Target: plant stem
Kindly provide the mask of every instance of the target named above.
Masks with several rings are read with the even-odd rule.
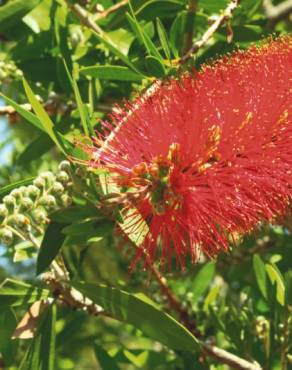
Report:
[[[129,3],[129,0],[122,0],[122,1],[99,13],[94,17],[96,21],[97,20],[103,19],[105,18],[112,13],[118,10],[123,7]]]
[[[220,26],[230,19],[231,18],[234,11],[239,5],[240,0],[232,0],[223,12],[216,20],[207,30],[200,39],[195,42],[191,47],[187,53],[180,59],[180,64],[182,64],[186,62],[191,57],[198,52],[199,49],[205,45],[214,34]]]

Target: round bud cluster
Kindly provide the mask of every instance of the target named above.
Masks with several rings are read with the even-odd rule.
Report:
[[[19,69],[17,67],[13,61],[0,61],[0,81],[3,82],[8,82],[12,80],[18,80],[22,79],[23,75],[22,71]]]
[[[54,174],[48,171],[43,173],[35,179],[31,185],[23,186],[13,190],[2,199],[2,204],[0,204],[0,243],[9,246],[19,237],[26,238],[30,233],[35,234],[43,232],[43,228],[49,221],[48,217],[50,213],[59,209],[70,206],[72,202],[72,197],[71,193],[72,185],[72,172],[70,162],[64,160],[59,166],[58,172]]]

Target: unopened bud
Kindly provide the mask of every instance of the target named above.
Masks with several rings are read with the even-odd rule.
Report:
[[[36,223],[41,224],[42,224],[46,223],[48,219],[47,220],[47,215],[45,211],[46,210],[41,209],[37,209],[32,212],[32,216]]]
[[[9,211],[10,209],[10,211],[14,209],[16,205],[16,200],[13,196],[9,195],[8,195],[4,197],[3,200],[4,205],[6,206]]]
[[[23,211],[27,211],[33,208],[34,203],[33,202],[30,198],[26,197],[24,198],[22,198],[20,202],[20,210]]]
[[[1,224],[6,217],[7,217],[8,213],[8,211],[5,205],[4,204],[0,204],[0,222]]]
[[[39,203],[46,208],[51,209],[55,208],[56,206],[56,200],[54,196],[50,195],[45,195],[47,196],[43,196],[40,200]]]
[[[71,165],[69,161],[62,161],[59,165],[58,167],[60,171],[70,172],[71,168]]]
[[[40,177],[37,177],[33,182],[34,186],[40,189],[43,189],[45,187],[46,183],[45,179]]]
[[[40,190],[37,186],[33,185],[29,185],[31,186],[28,186],[27,191],[28,189],[28,196],[33,200],[35,200],[40,194]]]
[[[72,197],[71,197],[67,194],[63,194],[61,197],[61,202],[62,206],[66,208],[67,207],[69,207],[72,203]]]
[[[55,179],[55,177],[52,172],[48,171],[43,173],[40,175],[40,179],[41,178],[45,180],[47,185],[51,185],[52,183]]]
[[[12,231],[8,229],[0,229],[0,239],[1,243],[7,246],[11,245],[14,239]]]
[[[68,174],[64,171],[60,171],[57,175],[57,180],[63,184],[64,185],[66,185],[68,183],[69,179],[70,179]]]
[[[60,195],[64,192],[64,188],[62,184],[59,182],[55,182],[53,186],[52,185],[51,193],[55,195]]]
[[[10,195],[17,199],[19,199],[21,197],[21,193],[20,189],[15,189],[11,191]]]

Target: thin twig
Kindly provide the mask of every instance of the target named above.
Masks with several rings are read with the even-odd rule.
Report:
[[[205,343],[201,343],[204,353],[216,359],[220,362],[230,366],[231,368],[241,370],[260,370],[263,368],[256,362],[252,363],[233,354],[229,352],[212,345],[209,345]]]
[[[99,25],[94,22],[93,17],[93,16],[78,4],[72,4],[68,1],[66,1],[66,2],[68,6],[71,10],[80,20],[82,24],[96,32],[97,34],[102,35],[104,34],[103,30],[101,29]]]
[[[107,9],[97,14],[94,18],[97,21],[105,18],[112,13],[118,10],[123,7],[129,3],[129,0],[123,0]]]
[[[160,286],[162,291],[167,299],[170,307],[178,314],[181,321],[194,335],[198,337],[202,336],[196,327],[193,319],[190,315],[187,310],[183,308],[180,302],[171,290],[167,283],[166,279],[162,277],[160,273],[146,256],[146,262],[147,264]],[[229,352],[212,345],[200,341],[204,354],[216,359],[220,362],[229,365],[232,369],[247,370],[262,370],[261,366],[257,362],[252,363]]]
[[[287,0],[278,4],[279,5],[273,5],[272,1],[270,0],[263,0],[263,3],[262,3],[265,14],[268,20],[274,25],[279,21],[289,16],[292,12],[292,0]]]
[[[233,13],[235,9],[239,6],[240,0],[232,0],[223,12],[216,20],[208,29],[203,35],[200,40],[197,40],[192,46],[188,52],[180,59],[180,63],[182,64],[186,62],[190,57],[197,53],[199,49],[205,45],[218,29],[219,27],[231,18]]]

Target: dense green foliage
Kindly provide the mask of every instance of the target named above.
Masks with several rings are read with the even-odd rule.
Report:
[[[242,0],[229,21],[223,23],[206,44],[184,66],[177,63],[194,41],[198,40],[228,5],[229,0],[134,0],[107,14],[102,11],[120,2],[111,0],[90,1],[40,0],[9,0],[0,2],[0,67],[1,105],[8,107],[6,119],[1,120],[0,165],[0,222],[4,222],[0,229],[2,246],[0,300],[0,368],[36,370],[95,369],[111,370],[126,369],[186,369],[229,369],[227,364],[203,353],[202,346],[206,341],[249,361],[255,360],[265,369],[288,369],[292,362],[292,270],[292,227],[288,220],[284,225],[266,225],[256,233],[238,241],[238,247],[210,262],[203,257],[196,266],[188,262],[185,271],[175,270],[162,272],[171,290],[178,298],[180,308],[170,300],[157,278],[140,264],[130,275],[128,268],[135,252],[132,244],[120,236],[114,218],[120,222],[118,209],[108,212],[96,207],[102,196],[95,179],[106,175],[63,161],[67,157],[84,158],[84,154],[74,146],[74,142],[86,142],[86,137],[99,129],[99,120],[124,99],[132,99],[147,88],[156,79],[178,74],[178,69],[198,68],[209,59],[258,42],[272,33],[283,34],[292,31],[289,17],[271,20],[267,16],[260,0]],[[65,263],[70,278],[61,287],[48,276],[40,279],[40,274],[48,270],[53,260],[62,268]],[[70,289],[76,289],[106,311],[100,315],[89,305],[84,309],[66,298]],[[188,10],[188,3],[196,5],[194,12]],[[84,9],[91,13],[91,17],[84,16]],[[24,316],[28,323],[18,324]],[[30,314],[25,314],[33,303]]]

